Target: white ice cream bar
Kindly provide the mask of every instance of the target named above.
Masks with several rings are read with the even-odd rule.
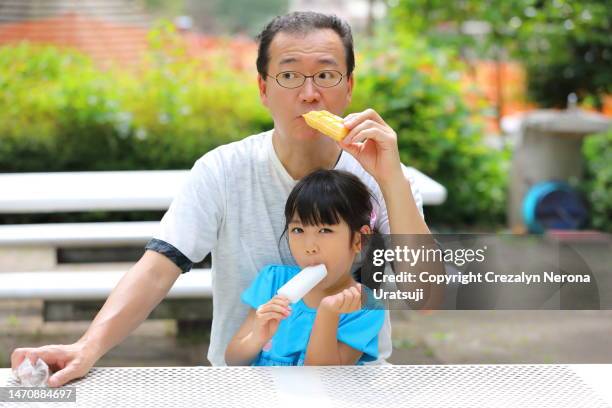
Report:
[[[306,267],[284,285],[278,289],[277,293],[287,297],[291,303],[296,303],[307,293],[321,281],[328,274],[324,264],[314,266]]]

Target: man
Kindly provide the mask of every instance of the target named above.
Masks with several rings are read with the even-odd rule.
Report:
[[[347,24],[335,17],[309,12],[298,12],[275,18],[261,33],[257,63],[260,98],[273,117],[274,129],[218,148],[206,154],[195,163],[186,182],[160,223],[160,230],[147,246],[145,254],[122,278],[82,338],[73,344],[15,349],[10,360],[14,369],[26,358],[42,358],[57,371],[49,380],[49,386],[58,386],[86,374],[99,358],[120,342],[141,323],[164,297],[180,274],[212,252],[213,284],[213,323],[208,358],[213,365],[223,365],[225,347],[247,314],[248,307],[240,302],[240,295],[264,265],[274,263],[295,264],[286,243],[278,240],[282,233],[284,204],[291,189],[298,180],[318,168],[347,170],[355,174],[372,190],[381,205],[376,208],[376,229],[383,233],[410,234],[430,233],[422,217],[421,196],[405,176],[400,162],[395,132],[372,109],[348,115],[344,123],[351,131],[340,144],[307,126],[301,115],[312,110],[326,109],[340,116],[352,98],[354,55],[351,31]],[[389,313],[380,335],[380,354],[383,359],[391,354]],[[386,212],[393,214],[391,226]]]

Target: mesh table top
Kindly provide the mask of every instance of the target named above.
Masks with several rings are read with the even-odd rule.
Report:
[[[174,367],[152,368],[95,368],[85,377],[68,384],[76,388],[77,403],[46,403],[53,407],[129,407],[133,406],[160,407],[186,407],[195,406],[218,407],[309,407],[313,408],[336,407],[532,407],[595,407],[609,407],[582,374],[571,365],[460,365],[410,366],[388,365],[384,366],[309,367]],[[1,369],[0,374],[0,386],[18,386],[10,374],[10,369]],[[0,403],[0,407],[29,406],[26,403]],[[583,366],[581,371],[587,371],[596,366]],[[607,375],[612,373],[611,366],[605,366]],[[601,370],[592,373],[601,378]]]

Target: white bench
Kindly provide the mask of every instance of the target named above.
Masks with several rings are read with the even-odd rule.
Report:
[[[68,299],[75,300],[102,300],[106,299],[126,271],[106,270],[108,271],[48,271],[26,272],[8,272],[0,273],[0,298],[7,299],[31,299],[60,300]],[[166,298],[177,299],[185,299],[207,297],[212,297],[211,280],[211,269],[194,269],[188,273],[181,274],[168,294]]]
[[[83,211],[99,211],[166,210],[188,174],[188,170],[165,170],[161,171],[124,171],[57,173],[22,173],[0,174],[0,213],[41,213]],[[0,248],[37,247],[47,248],[128,245],[135,246],[144,245],[155,232],[156,222],[103,222],[95,223],[38,224],[28,225],[0,225]],[[438,205],[446,200],[446,189],[441,185],[414,168],[407,168],[422,192],[424,205]]]
[[[83,211],[99,211],[166,210],[188,174],[188,170],[165,170],[161,171],[133,171],[42,173],[22,173],[0,174],[0,213],[41,213]],[[26,225],[0,225],[0,250],[16,251],[20,248],[34,247],[44,251],[54,251],[60,247],[144,246],[154,233],[158,222],[103,222],[95,223],[38,224]],[[0,299],[18,296],[48,299],[78,299],[86,293],[94,293],[101,299],[108,295],[121,274],[126,271],[90,272],[77,272],[69,276],[59,272],[51,270],[30,275],[24,272],[0,272]],[[436,205],[445,201],[447,189],[414,168],[408,168],[422,192],[425,205]],[[176,282],[180,289],[183,282],[192,286],[192,295],[207,297],[211,294],[210,279],[195,283],[190,279],[197,274],[187,274]],[[25,292],[19,280],[36,285],[30,290]],[[17,261],[21,262],[22,256],[16,255]],[[54,258],[52,254],[47,254],[47,258]]]
[[[44,321],[91,321],[95,316],[108,296],[127,270],[72,271],[0,272],[0,299],[23,300],[42,299],[42,313]],[[176,319],[177,329],[181,336],[205,335],[209,331],[212,317],[212,279],[210,269],[194,269],[188,273],[181,274],[165,298],[149,315],[149,319]]]
[[[112,222],[78,223],[25,224],[21,225],[0,225],[0,247],[15,246],[83,247],[123,245],[145,245],[154,234],[159,222],[155,221],[135,221],[131,222]]]
[[[24,173],[0,174],[0,213],[39,213],[106,210],[111,211],[150,210],[166,210],[188,174],[187,170],[166,170],[164,171],[122,171],[100,172],[48,173]],[[421,191],[425,205],[438,205],[446,200],[446,188],[414,168],[409,168],[409,172],[413,176]]]

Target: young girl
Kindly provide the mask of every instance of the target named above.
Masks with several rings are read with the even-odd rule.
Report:
[[[376,308],[362,308],[362,300],[372,299],[371,290],[359,283],[359,276],[350,273],[356,255],[361,251],[361,234],[371,234],[372,196],[360,180],[350,173],[334,170],[318,170],[301,180],[290,193],[285,208],[285,228],[291,252],[299,266],[270,265],[262,269],[252,284],[242,295],[241,300],[252,307],[245,321],[226,348],[225,358],[227,365],[351,365],[376,360],[378,356],[378,335],[384,320],[384,311]],[[276,294],[277,290],[305,267],[324,263],[328,275],[299,301],[291,306],[288,299]]]

